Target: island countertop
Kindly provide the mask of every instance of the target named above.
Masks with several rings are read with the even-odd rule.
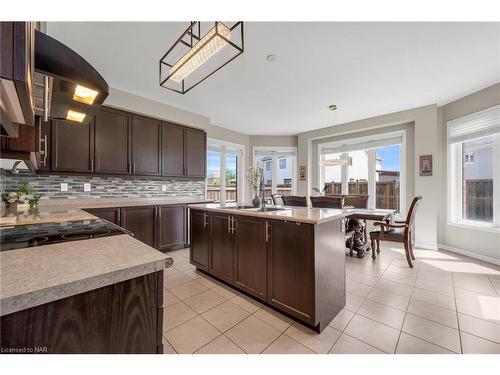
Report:
[[[162,270],[171,264],[166,255],[127,235],[113,236],[54,244],[0,252],[0,316],[12,313],[81,293],[158,271]]]
[[[209,203],[203,204],[192,204],[188,205],[189,209],[228,213],[238,215],[265,218],[265,219],[291,221],[312,224],[318,224],[342,218],[349,215],[352,211],[347,209],[313,208],[309,207],[275,206],[267,206],[270,207],[280,208],[278,210],[270,211],[261,211],[257,208],[239,208],[235,205],[228,205],[222,206],[221,204]]]

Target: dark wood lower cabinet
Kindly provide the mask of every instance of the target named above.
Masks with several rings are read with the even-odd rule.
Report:
[[[66,298],[0,317],[0,345],[4,354],[6,349],[25,348],[36,353],[73,353],[77,354],[108,353],[163,353],[162,340],[163,302],[163,271],[160,271]]]
[[[190,227],[191,231],[190,252],[190,262],[198,268],[204,271],[208,271],[209,265],[210,232],[209,215],[205,212],[196,210],[192,210],[190,214]]]
[[[183,248],[186,244],[186,205],[167,205],[167,206],[158,206],[158,232],[157,236],[158,240],[158,244],[157,248],[160,250],[169,250],[177,248]]]
[[[144,207],[129,207],[121,208],[121,226],[126,229],[132,232],[135,238],[143,242],[152,247],[156,247],[156,218],[157,206],[146,206]]]
[[[345,305],[345,249],[341,218],[317,224],[298,223],[291,221],[275,220],[192,209],[190,235],[191,242],[190,261],[196,267],[300,321],[321,332]]]
[[[314,292],[315,288],[314,269],[314,236],[313,225],[292,222],[272,221],[270,225],[270,241],[268,261],[268,302],[277,307],[284,310],[290,314],[310,323],[314,323]]]
[[[94,209],[86,209],[87,212],[93,215],[108,221],[112,223],[120,226],[121,225],[120,221],[120,208],[98,208]]]
[[[214,213],[210,215],[210,241],[209,272],[227,282],[232,284],[234,280],[233,243],[233,234],[231,230],[231,216],[222,214]]]
[[[267,254],[266,221],[249,217],[234,217],[234,228],[234,285],[262,300],[266,300],[267,294],[267,287],[266,283],[267,277],[266,273],[267,263]]]

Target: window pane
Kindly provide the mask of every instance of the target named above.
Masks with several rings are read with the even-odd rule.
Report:
[[[208,151],[207,154],[207,199],[212,200],[216,202],[220,202],[220,176],[221,156],[220,152]]]
[[[464,219],[488,222],[493,222],[493,138],[489,136],[462,143],[462,174],[463,178],[462,185],[462,215]]]
[[[293,175],[292,164],[293,156],[286,156],[288,157],[283,157],[279,159],[279,169],[277,173],[277,194],[285,195],[287,196],[292,194],[292,183]]]
[[[229,152],[226,156],[226,169],[225,173],[226,189],[226,198],[225,202],[237,202],[237,156],[234,154],[229,154]]]
[[[399,213],[400,189],[400,146],[398,145],[376,148],[376,163],[375,167],[376,171],[376,208],[385,209],[395,209]]]
[[[329,195],[334,194],[343,194],[342,190],[341,173],[342,165],[343,161],[341,153],[333,153],[331,154],[327,154],[323,156],[324,172],[324,180],[325,186],[320,187],[319,186],[320,190],[325,189],[325,194]]]
[[[347,164],[348,182],[348,194],[364,195],[368,195],[368,159],[369,155],[367,150],[361,150],[357,151],[350,151],[346,157]]]

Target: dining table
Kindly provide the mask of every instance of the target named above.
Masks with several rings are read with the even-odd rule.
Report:
[[[366,252],[372,250],[367,234],[366,224],[364,227],[362,222],[371,221],[380,221],[388,223],[392,223],[394,215],[397,211],[394,209],[372,209],[348,207],[344,207],[346,212],[347,224],[347,230],[354,230],[354,238],[353,251],[355,251],[358,258],[363,258]]]

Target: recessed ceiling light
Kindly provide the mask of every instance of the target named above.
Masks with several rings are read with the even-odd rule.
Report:
[[[276,55],[272,54],[268,55],[267,54],[266,59],[267,61],[271,61],[271,62],[276,60]]]
[[[331,105],[329,105],[328,108],[330,111],[333,111],[337,110],[337,105],[333,104]]]

